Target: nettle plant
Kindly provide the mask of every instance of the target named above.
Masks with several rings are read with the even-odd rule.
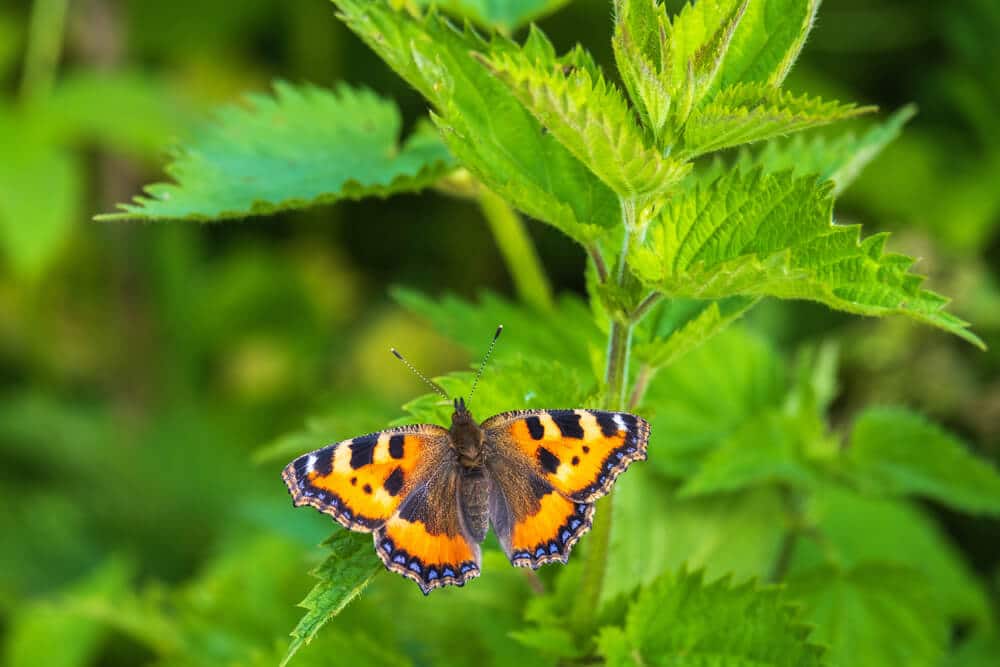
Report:
[[[478,200],[515,282],[517,302],[485,294],[477,304],[399,288],[395,298],[470,350],[480,351],[498,321],[509,329],[476,398],[477,415],[522,408],[587,407],[636,411],[653,422],[648,461],[624,474],[615,493],[598,503],[595,524],[567,566],[550,566],[530,576],[495,564],[504,556],[487,541],[485,575],[468,586],[423,596],[411,585],[386,576],[361,595],[383,569],[367,536],[336,529],[285,661],[333,618],[391,663],[413,648],[430,664],[462,664],[491,655],[499,664],[672,664],[676,661],[717,665],[939,665],[948,652],[974,657],[991,622],[986,590],[917,501],[924,498],[968,514],[1000,515],[1000,475],[940,428],[903,409],[869,409],[843,435],[830,429],[825,415],[835,393],[835,348],[807,349],[790,368],[767,343],[733,323],[764,298],[809,300],[862,316],[906,315],[981,345],[965,323],[945,311],[946,299],[922,288],[909,257],[884,251],[887,234],[862,237],[859,227],[834,222],[834,199],[900,130],[913,111],[905,108],[863,133],[807,139],[787,135],[874,111],[781,89],[814,21],[819,0],[701,0],[672,15],[652,0],[615,0],[613,43],[617,77],[608,76],[581,45],[560,56],[542,31],[531,25],[522,43],[507,37],[510,29],[562,2],[443,3],[454,18],[404,2],[335,0],[340,19],[430,103],[429,119],[400,144],[400,116],[393,103],[365,90],[276,84],[274,94],[252,96],[245,107],[228,109],[167,168],[175,183],[159,184],[109,218],[212,221],[301,208],[346,199],[428,189]],[[586,250],[589,303],[567,295],[555,300],[517,212],[555,227]],[[316,424],[261,455],[276,461],[352,435]],[[451,405],[432,394],[410,402],[400,423],[447,423]],[[467,394],[472,373],[459,372],[437,379],[454,397]],[[969,641],[953,647],[952,631],[961,625]]]

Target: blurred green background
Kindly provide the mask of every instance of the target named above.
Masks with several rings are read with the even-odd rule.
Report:
[[[196,654],[206,664],[276,664],[312,581],[305,573],[319,556],[314,546],[330,532],[331,521],[312,512],[292,511],[275,462],[255,453],[320,414],[320,430],[347,437],[382,427],[424,388],[386,352],[394,344],[430,376],[468,366],[471,356],[391,299],[391,286],[472,298],[486,290],[513,297],[512,282],[477,206],[432,192],[214,225],[97,223],[90,220],[161,177],[169,149],[209,118],[213,107],[268,88],[274,78],[328,85],[340,80],[367,86],[399,103],[410,127],[425,113],[425,103],[337,21],[327,0],[159,1],[71,0],[63,17],[61,0],[0,1],[0,505],[0,659],[12,665],[189,664]],[[839,201],[838,218],[894,232],[893,249],[920,257],[931,288],[955,299],[953,307],[991,347],[985,354],[956,338],[902,319],[864,320],[804,304],[764,303],[749,322],[790,358],[802,344],[838,340],[842,362],[833,425],[846,425],[861,406],[893,403],[916,407],[962,436],[981,456],[1000,461],[1000,109],[1000,4],[994,0],[828,0],[787,88],[880,105],[884,113],[915,101],[920,114]],[[561,50],[581,41],[610,64],[610,5],[604,0],[577,0],[540,22]],[[528,228],[556,291],[584,294],[584,252],[555,230],[532,221]],[[934,511],[978,573],[990,578],[1000,563],[1000,524]],[[496,563],[492,585],[469,586],[457,613],[508,615],[503,582],[521,580]],[[323,630],[319,650],[372,662],[394,662],[382,646],[349,641],[350,628]],[[300,451],[327,444],[303,441]]]

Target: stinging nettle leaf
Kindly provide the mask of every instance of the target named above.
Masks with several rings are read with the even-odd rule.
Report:
[[[760,84],[737,84],[720,91],[692,114],[683,130],[683,155],[690,158],[707,153],[809,129],[874,111],[875,107],[858,107],[853,104],[841,104],[803,95],[799,96]]]
[[[750,0],[702,0],[696,3],[688,3],[670,20],[664,5],[645,0],[618,0],[615,4],[615,31],[613,41],[617,63],[624,82],[643,120],[656,138],[658,147],[667,147],[692,111],[712,88],[725,58],[728,48]]]
[[[266,214],[351,199],[416,191],[432,184],[455,167],[453,159],[434,133],[419,129],[402,144],[398,144],[402,120],[395,104],[371,92],[340,85],[334,90],[276,82],[273,95],[250,95],[247,106],[222,109],[216,122],[180,150],[166,171],[175,181],[147,186],[148,196],[137,197],[135,203],[118,205],[125,212],[97,216],[104,220],[177,220],[210,221]]]
[[[539,122],[585,165],[621,197],[642,200],[669,190],[687,174],[690,165],[665,157],[654,146],[648,146],[631,110],[619,90],[598,71],[571,65],[557,59],[551,46],[541,32],[533,27],[529,41],[523,49],[504,49],[483,60],[493,73],[504,82]],[[549,48],[537,47],[543,43]]]
[[[855,423],[848,452],[850,469],[862,485],[883,493],[916,495],[929,498],[966,513],[1000,516],[1000,474],[990,462],[972,455],[961,441],[920,415],[903,409],[873,408],[862,414]]]
[[[285,665],[302,646],[311,642],[321,627],[338,614],[353,600],[357,597],[374,577],[383,570],[382,564],[372,552],[371,535],[339,530],[324,543],[333,552],[311,573],[320,580],[299,605],[308,610],[291,633],[292,640],[281,664]]]
[[[736,170],[712,181],[683,191],[666,202],[643,243],[634,247],[630,255],[631,269],[644,283],[670,297],[715,299],[739,295],[813,300],[843,311],[872,316],[902,314],[953,333],[980,347],[983,342],[967,329],[967,323],[943,310],[948,299],[921,288],[922,277],[908,272],[914,260],[903,255],[882,252],[888,235],[879,233],[862,240],[859,227],[833,224],[831,185],[817,182],[815,178],[796,178],[789,172],[768,175],[759,170],[748,175]]]
[[[823,649],[810,642],[810,629],[801,623],[794,608],[788,605],[783,594],[776,587],[758,588],[753,582],[732,588],[726,579],[706,584],[701,575],[683,572],[676,576],[665,575],[643,590],[628,611],[624,628],[610,627],[603,629],[598,640],[598,650],[612,667],[670,664],[712,665],[718,667],[742,667],[756,665],[772,667],[822,665]]]
[[[797,176],[815,175],[822,180],[828,180],[834,182],[833,197],[837,196],[853,183],[868,164],[872,161],[893,141],[900,135],[903,127],[916,113],[914,105],[907,105],[894,112],[883,122],[874,125],[860,136],[851,131],[833,138],[816,136],[806,139],[800,134],[787,141],[776,140],[767,142],[755,155],[745,150],[741,152],[739,163],[744,170],[749,171],[758,166],[771,173],[790,170]]]
[[[717,79],[719,87],[724,88],[740,82],[754,82],[776,87],[782,84],[798,56],[812,27],[820,5],[820,0],[751,0],[743,17],[729,45],[725,62]]]
[[[588,243],[601,237],[620,220],[620,204],[613,191],[583,165],[525,109],[505,84],[492,75],[473,53],[489,57],[497,50],[513,49],[512,43],[498,37],[488,43],[468,28],[460,31],[432,10],[424,16],[394,10],[383,1],[335,0],[343,20],[391,67],[436,107],[432,117],[451,153],[482,182],[526,214],[553,225],[580,243]]]

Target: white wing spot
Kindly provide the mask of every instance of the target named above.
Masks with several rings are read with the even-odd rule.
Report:
[[[625,423],[620,414],[615,414],[613,418],[614,423],[616,424],[619,429],[623,431],[628,431]]]
[[[317,458],[314,454],[310,454],[307,459],[306,472],[310,473],[314,471],[314,467],[317,460]]]

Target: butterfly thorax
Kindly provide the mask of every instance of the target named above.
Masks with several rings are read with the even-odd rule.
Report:
[[[451,441],[460,463],[466,470],[477,469],[481,468],[483,464],[482,431],[464,404],[464,399],[455,399],[455,411],[452,416],[452,424],[450,428]]]

